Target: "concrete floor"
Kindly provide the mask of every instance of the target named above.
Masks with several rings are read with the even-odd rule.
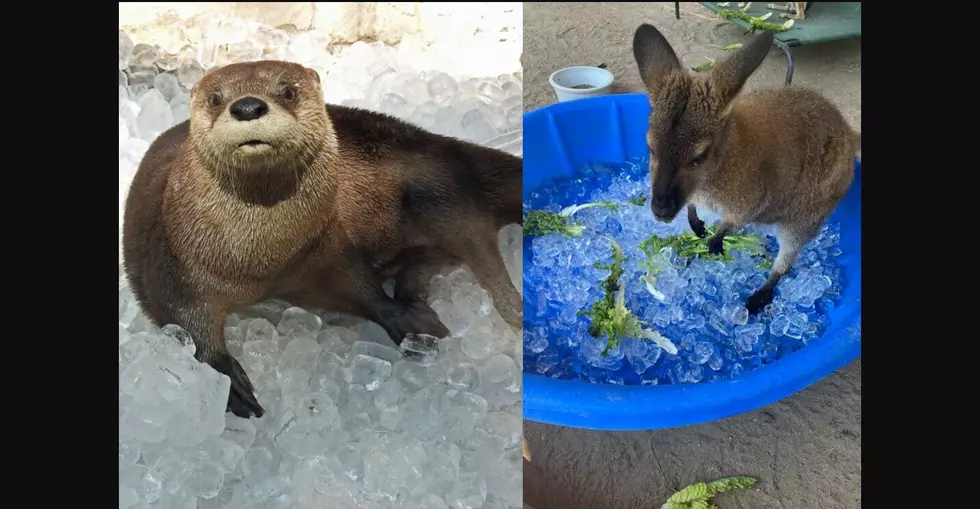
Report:
[[[756,488],[717,497],[720,508],[848,509],[861,507],[861,364],[859,359],[802,392],[765,408],[716,422],[676,429],[638,432],[601,432],[558,427],[525,421],[525,434],[532,461],[524,464],[524,499],[536,509],[657,508],[676,490],[694,482],[732,475],[751,475],[761,479]],[[527,111],[556,101],[547,75],[563,66],[604,64],[616,76],[615,93],[644,91],[632,56],[631,43],[634,29],[644,21],[661,29],[684,64],[692,67],[707,57],[719,60],[727,54],[719,47],[744,40],[741,30],[695,3],[682,3],[681,20],[674,20],[673,3],[619,4],[572,4],[524,3],[524,106]],[[859,39],[793,49],[796,62],[794,83],[822,91],[839,106],[854,129],[861,130],[861,52]],[[787,61],[781,51],[774,49],[746,85],[746,89],[783,84]]]

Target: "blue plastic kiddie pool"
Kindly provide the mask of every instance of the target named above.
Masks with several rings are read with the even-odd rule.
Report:
[[[630,386],[588,383],[580,380],[559,380],[524,372],[523,414],[526,419],[564,426],[609,430],[659,429],[708,422],[762,407],[797,392],[842,367],[860,355],[860,335],[848,330],[861,324],[861,166],[857,162],[855,179],[847,195],[830,219],[840,223],[840,248],[844,253],[836,259],[841,268],[842,293],[837,306],[828,316],[830,325],[822,336],[796,352],[731,380],[708,383],[655,386]],[[651,109],[646,94],[622,94],[583,99],[552,105],[524,114],[523,189],[525,200],[531,191],[588,170],[589,165],[622,163],[632,158],[648,156],[645,134]],[[524,263],[529,266],[529,251],[525,250]]]

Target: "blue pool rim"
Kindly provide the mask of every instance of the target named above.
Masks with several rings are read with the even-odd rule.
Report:
[[[841,224],[842,297],[828,317],[831,324],[824,334],[804,348],[773,363],[747,373],[734,380],[709,383],[656,386],[624,386],[588,383],[580,380],[559,380],[528,373],[523,373],[523,414],[525,419],[554,425],[603,430],[638,430],[659,429],[705,423],[760,408],[798,392],[847,364],[860,355],[861,342],[846,330],[861,321],[861,165],[857,160],[855,181],[830,219]],[[525,199],[535,189],[589,170],[587,164],[613,164],[648,155],[645,134],[651,109],[646,94],[618,94],[554,104],[524,114],[523,189]],[[529,264],[529,252],[524,252],[524,264]]]

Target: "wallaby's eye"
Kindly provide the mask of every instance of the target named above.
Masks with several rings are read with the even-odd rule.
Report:
[[[706,155],[705,154],[701,154],[693,159],[691,162],[692,167],[693,166],[698,166],[704,162],[706,157]]]

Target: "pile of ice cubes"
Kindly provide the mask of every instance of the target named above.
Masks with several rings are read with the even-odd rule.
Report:
[[[443,340],[421,335],[409,338],[397,349],[378,324],[345,315],[311,312],[272,300],[230,317],[224,330],[229,349],[247,371],[266,414],[262,419],[243,420],[225,412],[230,380],[193,358],[195,347],[189,335],[175,324],[155,329],[140,311],[119,268],[119,466],[120,508],[278,509],[323,507],[500,509],[521,506],[521,340],[495,312],[490,295],[462,268],[434,277],[427,300],[453,334]],[[315,67],[321,74],[327,101],[385,111],[433,130],[521,154],[521,72],[495,77],[472,78],[412,67],[414,50],[361,43],[329,53],[323,38],[305,33],[282,37],[269,27],[259,27],[271,40],[256,36],[222,45],[210,40],[172,56],[120,34],[120,225],[127,188],[149,143],[165,129],[188,118],[187,91],[212,64],[260,58],[284,58]],[[513,283],[520,290],[522,232],[513,224],[500,232],[501,249]],[[271,51],[256,42],[274,40]]]
[[[732,261],[726,262],[679,257],[669,246],[657,254],[664,269],[657,274],[654,288],[661,296],[655,298],[644,281],[646,257],[639,244],[651,236],[668,237],[689,228],[686,209],[670,225],[654,220],[647,203],[651,187],[647,159],[590,168],[581,176],[532,191],[524,205],[526,213],[531,210],[558,211],[570,205],[599,202],[619,203],[617,210],[597,206],[574,214],[574,221],[585,226],[581,238],[555,233],[534,237],[528,242],[532,263],[523,271],[524,285],[529,297],[524,306],[524,366],[528,372],[555,378],[621,385],[660,385],[731,380],[817,341],[829,325],[828,314],[841,303],[840,224],[831,221],[802,249],[791,272],[777,285],[773,302],[757,315],[751,317],[744,304],[747,297],[764,284],[769,274],[761,258],[740,250],[731,251]],[[610,272],[593,264],[610,264],[612,257],[610,238],[617,240],[626,258],[622,280],[627,308],[650,328],[671,339],[679,351],[674,356],[649,340],[626,339],[607,351],[605,338],[595,339],[589,333],[591,321],[578,313],[587,309],[604,294],[600,284]],[[775,238],[768,234],[766,259],[773,260],[779,248]],[[721,219],[709,210],[698,210],[699,216],[709,225]],[[745,230],[763,235],[772,233],[771,229],[748,226]],[[643,204],[629,202],[642,195]]]

